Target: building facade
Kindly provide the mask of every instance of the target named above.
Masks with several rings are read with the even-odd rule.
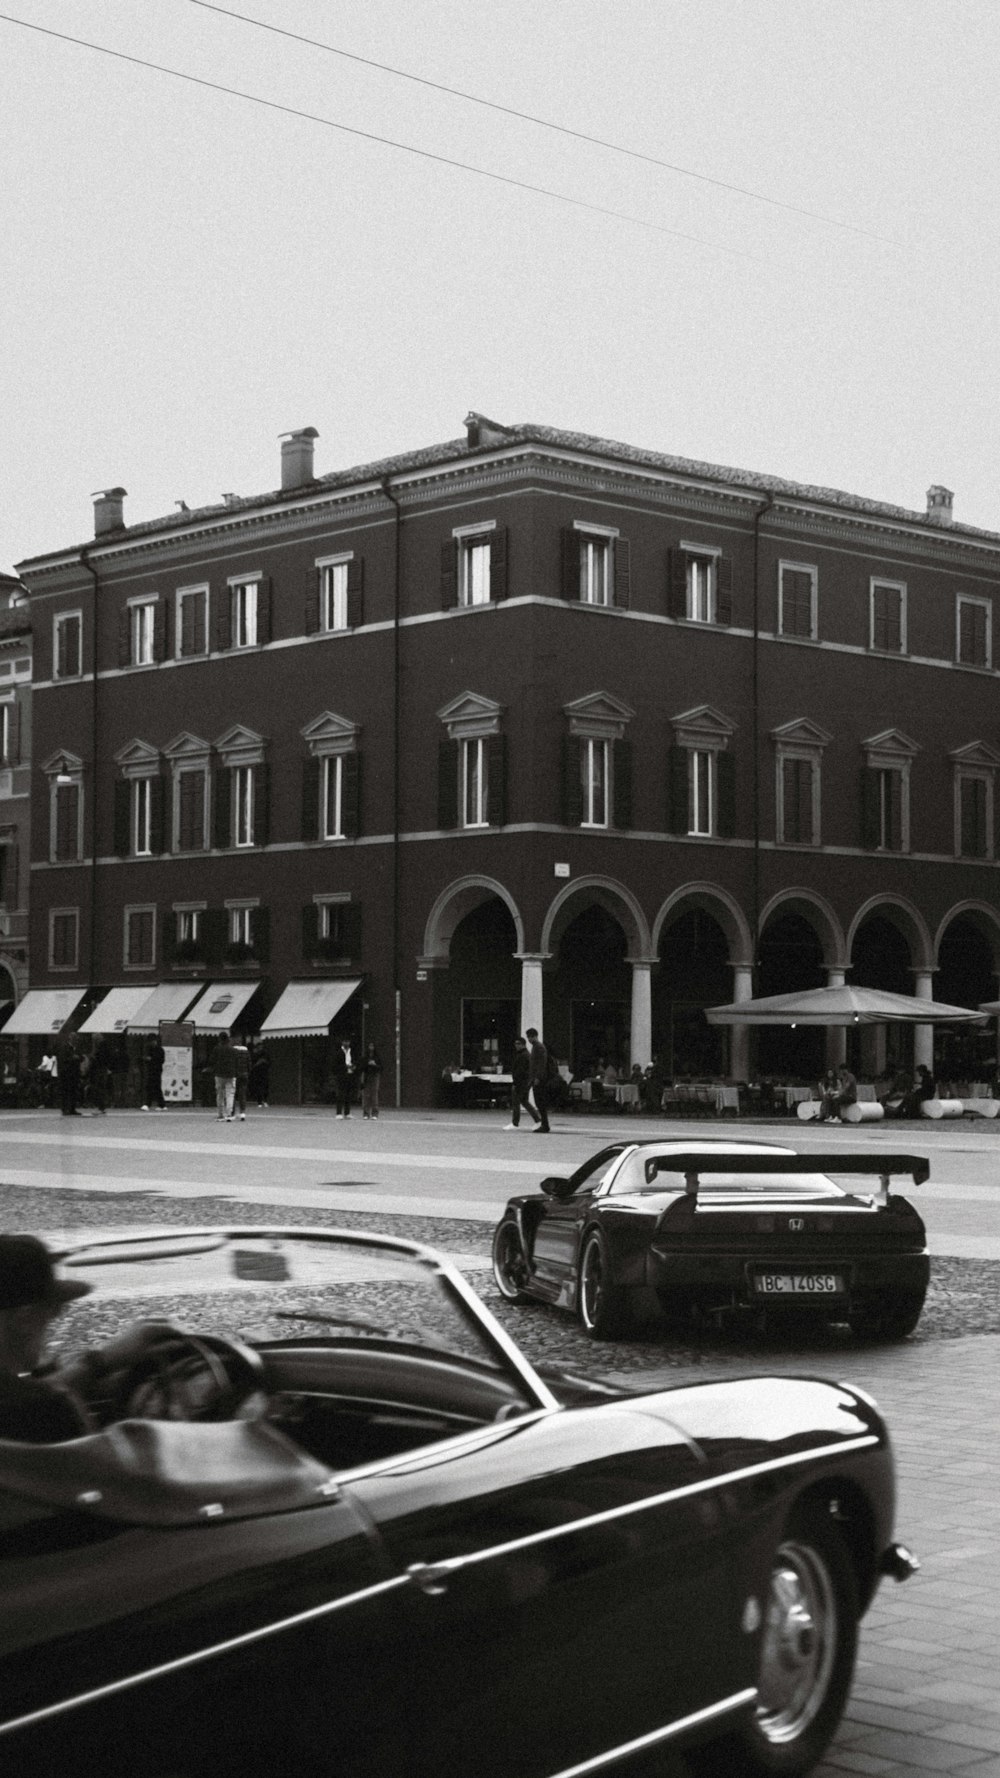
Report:
[[[34,646],[31,985],[238,984],[251,1029],[291,984],[329,983],[332,1030],[379,1044],[387,1098],[428,1103],[445,1067],[505,1061],[514,1033],[533,1023],[576,1069],[603,1055],[623,1065],[660,1055],[666,1074],[807,1072],[825,1059],[808,1032],[729,1033],[705,1025],[705,1005],[845,979],[970,1005],[995,997],[1000,966],[996,802],[1000,750],[993,614],[1000,587],[1000,537],[954,523],[948,490],[932,488],[925,513],[541,427],[498,425],[472,413],[460,440],[317,478],[312,428],[285,438],[279,491],[127,527],[122,488],[97,498],[93,540],[17,565],[30,599]],[[280,1048],[278,1098],[321,1092],[327,1047],[304,1037]],[[917,1056],[931,1054],[931,1029],[918,1027]],[[982,1072],[986,1053],[952,1058]]]
[[[0,573],[0,1029],[11,1007],[21,999],[28,986],[28,891],[30,858],[31,698],[32,653],[30,612],[23,586],[15,577]]]

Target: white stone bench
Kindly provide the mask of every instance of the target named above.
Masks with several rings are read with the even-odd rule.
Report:
[[[963,1114],[965,1108],[962,1099],[950,1099],[944,1100],[937,1098],[922,1101],[920,1105],[920,1116],[935,1120],[960,1118]]]

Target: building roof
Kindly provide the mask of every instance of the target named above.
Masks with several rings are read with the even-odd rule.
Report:
[[[945,524],[929,519],[927,513],[822,486],[797,482],[784,477],[668,454],[583,433],[533,423],[503,424],[473,412],[467,417],[468,435],[331,472],[293,489],[279,489],[248,496],[231,495],[219,503],[172,513],[102,534],[101,538],[27,559],[16,565],[19,572],[94,546],[113,546],[129,539],[187,530],[198,523],[293,503],[303,497],[405,475],[420,470],[493,455],[507,446],[539,445],[733,490],[787,498],[869,517],[921,526],[933,538],[954,536],[983,539],[1000,545],[1000,533],[955,522]]]

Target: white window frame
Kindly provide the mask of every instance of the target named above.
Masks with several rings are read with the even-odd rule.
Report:
[[[49,910],[48,923],[48,962],[50,970],[76,971],[79,965],[80,913],[79,906],[71,907],[54,907]],[[65,962],[55,962],[55,941],[56,920],[70,920],[73,935],[72,958]]]
[[[581,603],[600,608],[610,608],[614,602],[615,545],[620,533],[617,527],[604,527],[577,519],[573,527],[579,537],[579,598]]]
[[[353,551],[317,559],[315,564],[319,579],[319,628],[324,633],[339,632],[348,629],[348,587],[349,565],[354,559]]]
[[[317,937],[321,940],[328,940],[335,936],[331,929],[332,923],[332,914],[335,909],[339,913],[342,909],[351,905],[351,898],[348,892],[318,895],[313,898],[317,911]]]
[[[612,740],[606,737],[580,736],[581,783],[583,802],[581,827],[593,830],[605,830],[610,826],[611,804]]]
[[[463,829],[482,828],[488,826],[488,736],[466,736],[459,740],[460,756],[460,801]]]
[[[959,593],[956,597],[955,620],[955,660],[958,665],[986,670],[992,669],[992,600],[988,597]],[[961,656],[961,616],[963,606],[977,607],[985,611],[985,659],[981,661],[964,661]]]
[[[131,852],[134,857],[147,857],[152,855],[152,815],[153,803],[152,790],[153,778],[148,775],[138,775],[130,779],[130,832]]]
[[[10,756],[13,736],[13,723],[11,718],[17,704],[14,695],[0,699],[0,767],[8,768],[14,763]]]
[[[777,816],[776,827],[777,843],[805,848],[815,848],[821,844],[821,760],[817,752],[809,748],[793,745],[780,747],[776,759],[776,783],[775,787]],[[811,768],[811,836],[806,840],[793,838],[785,834],[784,766],[786,761],[806,762]]]
[[[319,836],[324,841],[340,840],[344,838],[343,817],[344,813],[343,800],[343,770],[344,752],[320,754],[319,790],[320,798],[319,821]]]
[[[240,850],[254,847],[254,806],[256,782],[256,762],[240,762],[229,767],[231,775],[231,822],[232,844]]]
[[[692,837],[717,837],[718,815],[718,796],[717,747],[696,745],[688,748],[688,834]]]
[[[779,635],[795,640],[815,640],[818,632],[818,568],[812,564],[782,559],[778,565],[778,625]],[[807,575],[810,581],[810,605],[809,628],[805,635],[794,631],[786,631],[784,606],[785,594],[784,579],[786,572]]]
[[[196,852],[208,850],[209,844],[209,772],[207,763],[203,761],[192,763],[181,761],[174,763],[172,775],[172,816],[171,853],[190,857]],[[202,816],[202,832],[200,844],[193,848],[181,847],[181,802],[180,781],[186,775],[199,775],[203,783]]]
[[[155,902],[147,904],[127,904],[123,911],[123,969],[147,972],[155,967],[157,950],[157,910]],[[150,915],[150,943],[148,960],[135,961],[130,958],[131,923],[134,917]]]
[[[496,520],[472,526],[458,527],[453,532],[457,550],[458,604],[461,609],[489,605],[492,596],[491,577],[492,536],[496,529]]]
[[[688,621],[712,625],[718,622],[718,569],[722,548],[682,541],[679,546],[685,558],[686,617]]]
[[[207,582],[177,588],[175,602],[175,642],[174,653],[176,659],[183,660],[198,658],[208,653],[208,635],[210,590]],[[183,609],[186,601],[202,595],[204,599],[201,645],[189,654],[183,654]]]
[[[873,651],[892,656],[907,654],[907,583],[882,576],[872,576],[870,580],[869,595],[869,646]],[[898,592],[900,604],[900,645],[898,651],[886,648],[876,642],[875,633],[876,618],[875,607],[876,592],[879,588]]]
[[[228,580],[230,607],[230,648],[235,649],[248,649],[258,646],[259,628],[259,592],[262,576],[258,573],[233,577]]]
[[[252,916],[254,911],[260,904],[258,898],[249,900],[225,901],[225,907],[227,926],[227,944],[252,946],[254,941]]]
[[[129,661],[131,666],[146,666],[155,664],[155,616],[157,599],[139,598],[128,602],[129,622]]]
[[[873,768],[879,775],[878,837],[875,851],[892,856],[903,855],[909,853],[909,767],[897,761],[873,761]],[[887,777],[889,773],[898,780],[900,801],[900,845],[898,849],[892,847],[887,836],[891,834],[891,824],[888,819],[887,803],[885,793]]]
[[[83,675],[83,612],[79,610],[61,611],[53,615],[53,679],[60,682],[79,680]],[[75,672],[61,671],[61,664],[65,651],[63,636],[66,626],[74,621],[78,626],[78,664]]]
[[[199,944],[204,936],[203,919],[207,903],[191,903],[173,904],[172,910],[176,917],[176,944]]]

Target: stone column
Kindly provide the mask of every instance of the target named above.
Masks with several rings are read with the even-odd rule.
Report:
[[[543,989],[542,967],[546,957],[541,954],[521,954],[519,959],[522,967],[520,1019],[519,1031],[522,1035],[533,1026],[544,1038]]]
[[[630,1066],[637,1063],[644,1069],[651,1061],[651,971],[654,959],[631,959],[632,977],[631,994],[630,1047]]]
[[[934,1074],[934,1043],[933,1024],[922,1024],[914,1027],[914,1067],[923,1064]],[[933,1000],[933,971],[916,968],[914,972],[914,990],[916,999]]]
[[[847,1031],[845,1026],[831,1026],[827,1028],[825,1040],[825,1063],[827,1070],[835,1069],[846,1061],[847,1049]],[[846,971],[843,967],[827,966],[827,987],[835,988],[844,986]]]
[[[748,1081],[750,1073],[750,1026],[733,1025],[729,1029],[730,1050],[729,1075],[736,1081]],[[733,964],[734,988],[733,997],[734,1003],[743,1003],[753,997],[752,964]]]

